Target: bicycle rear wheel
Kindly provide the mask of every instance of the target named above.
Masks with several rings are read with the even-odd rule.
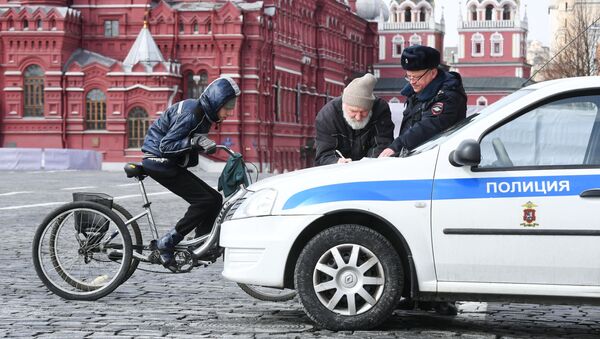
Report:
[[[115,289],[125,280],[132,259],[132,245],[130,235],[122,220],[113,211],[97,203],[86,201],[67,203],[48,215],[40,225],[35,234],[33,242],[33,259],[36,272],[44,284],[49,290],[63,298],[74,300],[96,300],[110,293]],[[119,262],[110,259],[115,253],[119,253],[123,259]]]
[[[143,252],[143,243],[141,231],[137,221],[132,221],[128,228],[131,238],[133,251],[141,255]],[[133,218],[131,214],[122,206],[114,202],[113,201],[112,206],[113,210],[122,218],[124,222]],[[127,281],[136,270],[140,262],[141,261],[133,256],[129,267],[128,272],[123,282]]]
[[[257,299],[264,301],[280,302],[284,301],[288,301],[292,299],[296,296],[296,291],[291,289],[282,289],[253,285],[238,283],[238,286],[245,292],[249,295]]]

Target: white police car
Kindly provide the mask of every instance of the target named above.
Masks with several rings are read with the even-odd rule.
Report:
[[[329,329],[365,329],[378,325],[392,313],[402,295],[419,300],[500,300],[548,303],[600,303],[600,218],[595,213],[600,211],[600,76],[542,82],[522,89],[490,106],[401,158],[367,159],[352,163],[307,169],[273,177],[252,185],[236,206],[236,210],[222,226],[220,243],[225,249],[224,277],[237,282],[267,286],[295,288],[308,316],[318,324]]]

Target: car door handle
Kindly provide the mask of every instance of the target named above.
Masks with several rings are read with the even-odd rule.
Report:
[[[593,189],[589,189],[584,191],[580,193],[580,197],[584,198],[589,197],[600,197],[600,188],[595,188]]]

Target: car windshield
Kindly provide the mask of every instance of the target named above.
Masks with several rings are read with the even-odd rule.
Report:
[[[449,136],[475,121],[476,121],[496,111],[522,97],[534,91],[530,89],[521,89],[501,99],[477,113],[471,115],[452,126],[406,154],[405,156],[409,156],[420,153],[424,151],[432,149],[444,141]]]

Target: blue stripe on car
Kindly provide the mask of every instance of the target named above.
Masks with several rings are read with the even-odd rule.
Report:
[[[600,175],[580,175],[578,176],[557,176],[511,177],[477,178],[425,180],[373,181],[335,184],[317,187],[305,190],[292,195],[284,204],[283,210],[323,203],[345,201],[391,201],[465,199],[552,196],[562,196],[579,195],[582,191],[592,188],[600,188]]]

